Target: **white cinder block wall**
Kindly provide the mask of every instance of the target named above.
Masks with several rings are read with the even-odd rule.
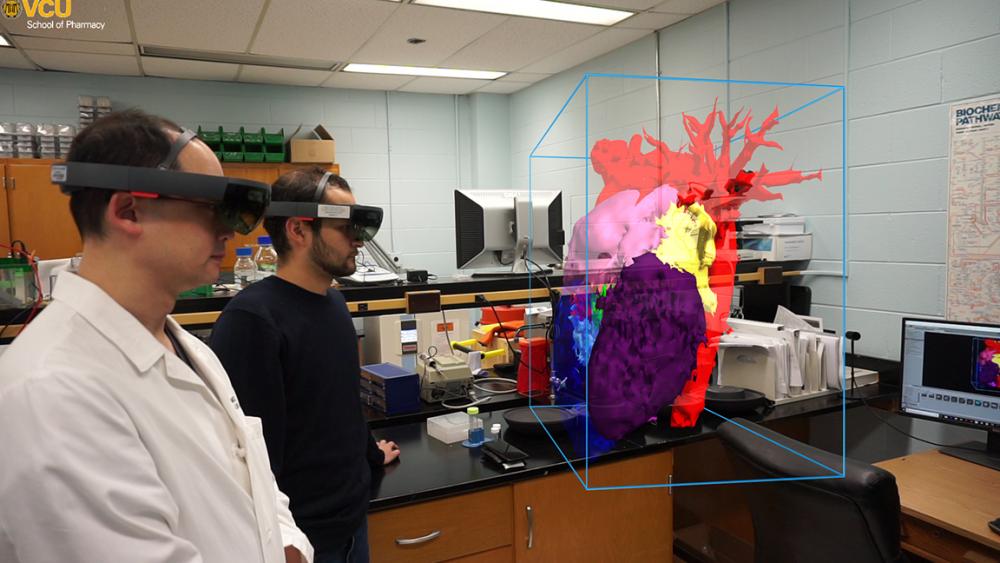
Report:
[[[751,165],[766,162],[771,170],[793,166],[808,172],[822,167],[824,180],[779,189],[785,200],[743,206],[744,215],[792,211],[806,217],[815,237],[813,269],[839,270],[843,252],[841,205],[842,162],[847,163],[847,329],[860,331],[859,354],[898,359],[902,316],[942,317],[945,313],[948,162],[948,106],[957,101],[1000,93],[1000,3],[995,0],[732,0],[661,31],[659,41],[660,69],[662,75],[847,85],[847,155],[842,155],[841,101],[838,93],[783,120],[771,137],[785,147],[784,154],[762,149]],[[511,153],[514,187],[523,188],[528,184],[528,155],[584,72],[655,73],[656,40],[651,36],[511,95]],[[703,118],[715,98],[730,111],[748,107],[759,122],[776,104],[784,113],[824,92],[798,88],[663,82],[661,88],[661,135],[674,148],[684,141],[677,113],[684,111]],[[632,86],[606,86],[603,95],[591,96],[591,142],[606,136],[626,139],[654,120],[655,104],[635,80]],[[532,162],[533,188],[560,187],[569,192],[573,203],[565,213],[567,230],[584,212],[582,165]],[[809,277],[804,280],[813,289],[813,312],[841,331],[841,279],[833,277]],[[537,154],[583,144],[582,105],[575,107],[573,100]],[[591,173],[589,208],[603,184]],[[561,123],[565,117],[577,117],[577,125]]]
[[[138,107],[188,126],[267,128],[271,132],[283,127],[287,136],[303,123],[306,129],[321,123],[334,134],[337,142],[337,161],[361,202],[384,207],[388,215],[377,239],[386,249],[400,255],[403,266],[424,268],[446,276],[455,271],[452,191],[459,186],[460,175],[470,182],[472,157],[479,145],[471,135],[468,112],[460,114],[456,96],[288,86],[24,71],[0,69],[0,121],[63,122],[77,124],[77,95],[109,95],[116,109]],[[507,96],[477,94],[478,104],[506,108]],[[504,125],[504,152],[498,160],[507,166],[506,116],[500,112]]]

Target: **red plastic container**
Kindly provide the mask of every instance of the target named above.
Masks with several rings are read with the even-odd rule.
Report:
[[[548,340],[543,337],[520,339],[519,344],[521,359],[518,369],[517,386],[518,394],[535,397],[548,395],[550,387],[550,376],[548,356],[549,346]]]

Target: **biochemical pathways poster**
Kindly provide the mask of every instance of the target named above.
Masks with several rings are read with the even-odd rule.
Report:
[[[1000,317],[1000,97],[952,105],[950,115],[950,164],[948,218],[948,241],[947,318],[958,321],[996,323]]]

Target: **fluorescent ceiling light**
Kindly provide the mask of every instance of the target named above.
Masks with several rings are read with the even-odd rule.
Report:
[[[494,80],[507,74],[506,72],[473,70],[467,70],[440,68],[384,65],[351,63],[341,70],[348,72],[383,74],[439,77],[454,78],[463,78],[487,80]]]
[[[1,34],[0,35],[0,47],[13,47],[5,35]]]
[[[543,0],[413,0],[412,4],[417,4],[477,11],[590,24],[610,26],[633,15],[632,12]]]
[[[203,51],[151,45],[140,45],[141,56],[198,61],[252,65],[295,69],[314,70],[333,70],[340,63],[329,61],[283,57],[278,57],[238,53]]]

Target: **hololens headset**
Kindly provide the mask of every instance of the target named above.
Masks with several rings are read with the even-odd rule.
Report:
[[[51,165],[51,181],[60,186],[61,191],[67,195],[91,188],[130,192],[134,197],[173,199],[210,203],[218,220],[226,226],[241,234],[248,234],[261,223],[270,200],[270,186],[261,182],[218,176],[183,172],[170,169],[181,151],[196,134],[185,128],[172,145],[167,157],[155,168],[84,162],[69,162]]]
[[[349,219],[350,235],[356,240],[367,242],[373,240],[380,227],[383,217],[383,209],[375,206],[327,204],[320,203],[332,172],[326,172],[317,184],[312,202],[282,201],[275,201],[271,203],[266,212],[267,217],[293,217],[306,220],[321,219]]]

